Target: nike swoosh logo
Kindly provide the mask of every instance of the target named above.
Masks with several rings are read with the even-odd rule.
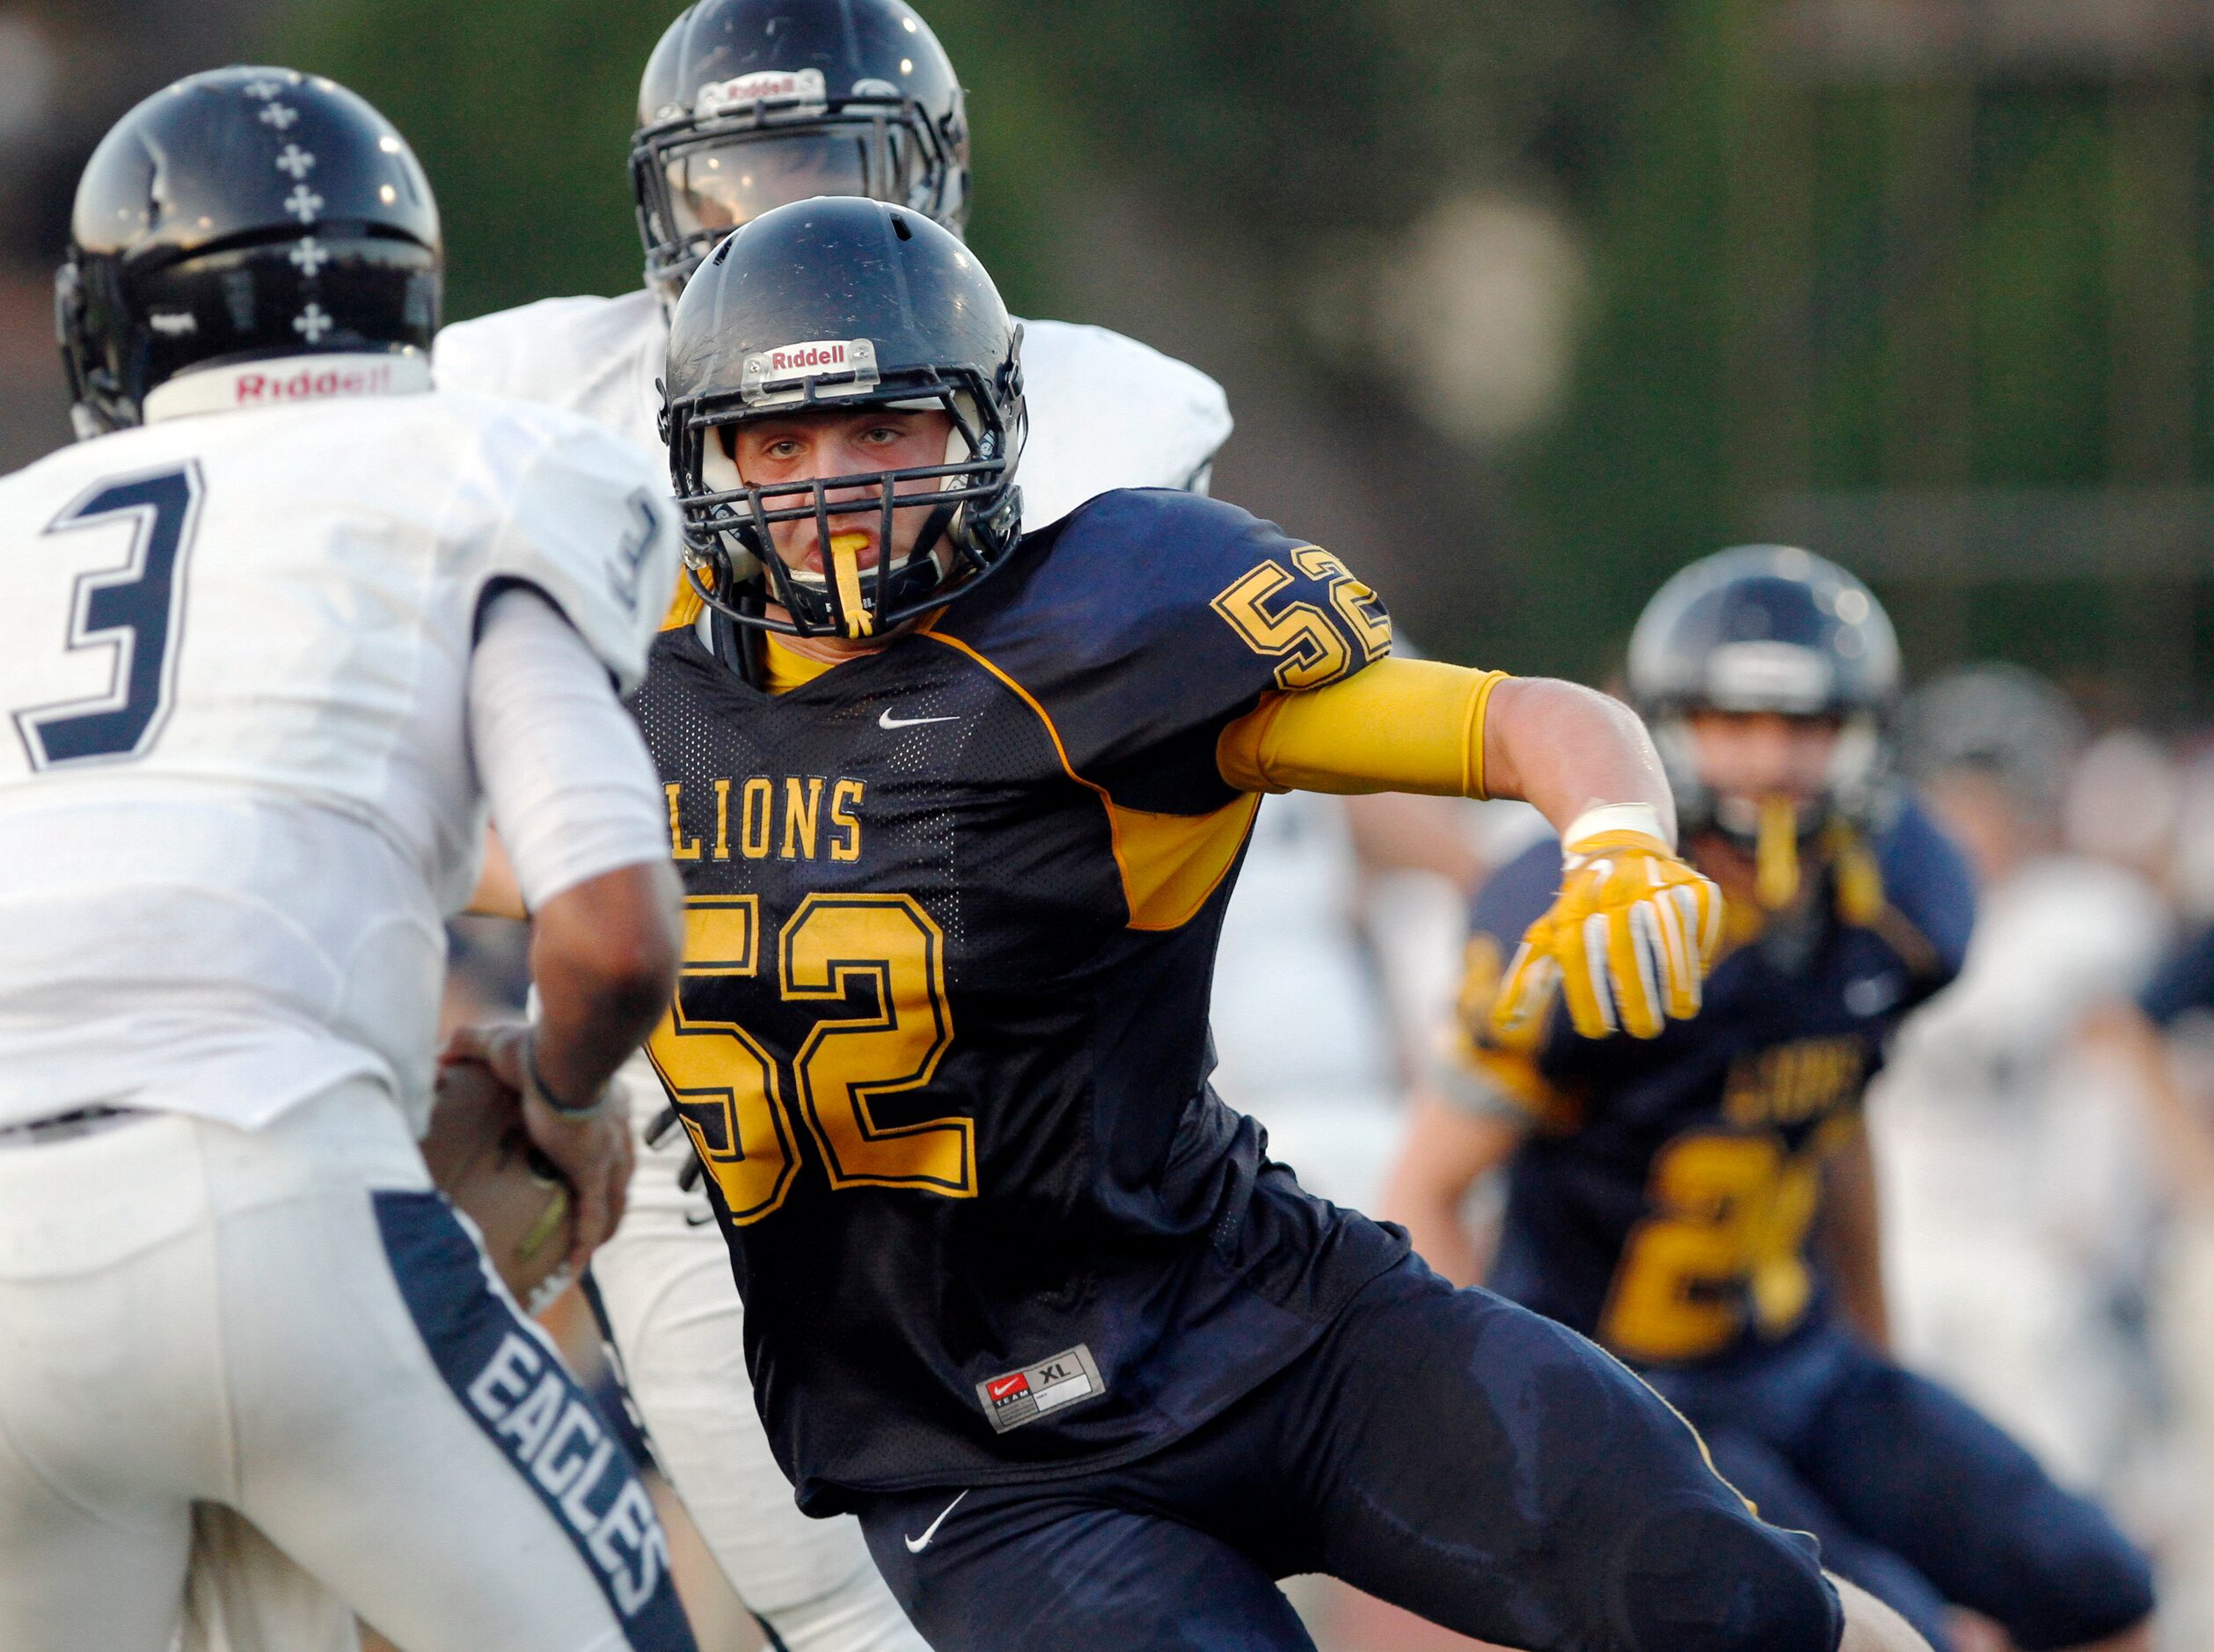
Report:
[[[910,718],[895,718],[887,708],[880,715],[877,725],[880,728],[889,731],[921,725],[961,720],[958,716],[947,716]]]
[[[1880,976],[1864,978],[1852,982],[1845,990],[1845,998],[1847,1009],[1859,1015],[1873,1016],[1889,1007],[1903,996],[1903,989],[1899,983],[1889,977]]]
[[[903,1536],[903,1541],[910,1554],[919,1554],[930,1545],[939,1527],[953,1510],[969,1494],[964,1489],[939,1515],[925,1530],[920,1538]]]

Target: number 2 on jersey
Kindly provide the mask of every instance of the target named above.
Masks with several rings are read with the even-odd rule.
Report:
[[[1664,1362],[1692,1359],[1719,1353],[1750,1322],[1765,1336],[1776,1337],[1796,1323],[1812,1297],[1812,1283],[1801,1250],[1820,1200],[1820,1168],[1811,1153],[1792,1154],[1776,1133],[1694,1133],[1677,1138],[1655,1157],[1648,1196],[1658,1213],[1639,1224],[1625,1249],[1600,1324],[1600,1341],[1627,1357]]]
[[[1269,604],[1295,582],[1293,575],[1274,561],[1262,561],[1217,596],[1210,605],[1255,653],[1275,661],[1275,674],[1279,687],[1288,691],[1321,688],[1390,652],[1392,629],[1371,589],[1356,579],[1338,558],[1318,545],[1296,550],[1290,559],[1300,574],[1325,585],[1334,619],[1313,603],[1292,599],[1272,610]]]
[[[33,769],[47,770],[74,763],[143,757],[162,730],[174,679],[186,563],[197,520],[202,486],[196,464],[97,484],[62,512],[45,530],[49,537],[128,519],[131,528],[128,559],[121,566],[81,574],[74,584],[64,647],[70,654],[104,647],[112,655],[110,683],[103,692],[13,711],[13,719]]]
[[[845,1003],[857,987],[873,990],[874,1009],[818,1020],[791,1063],[798,1115],[818,1148],[832,1188],[910,1188],[955,1198],[975,1195],[974,1122],[960,1116],[888,1126],[873,1116],[876,1099],[926,1085],[953,1036],[944,984],[944,937],[917,902],[907,895],[811,895],[783,927],[777,947],[782,997],[788,1002]],[[647,1042],[647,1052],[735,1224],[758,1221],[782,1204],[798,1169],[793,1104],[785,1097],[781,1064],[736,1023],[695,1016],[684,1006],[683,982],[758,975],[762,944],[758,896],[692,896],[686,903],[685,961],[673,1008]]]

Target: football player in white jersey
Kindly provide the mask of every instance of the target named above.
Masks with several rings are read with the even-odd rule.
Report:
[[[666,31],[644,73],[631,169],[647,255],[645,287],[620,296],[556,298],[449,326],[437,339],[435,369],[441,386],[525,398],[584,413],[666,465],[659,427],[669,307],[691,272],[730,229],[786,201],[826,194],[868,195],[911,208],[959,232],[968,208],[968,130],[960,80],[927,24],[901,0],[699,0]],[[921,1652],[924,1645],[881,1583],[853,1519],[811,1520],[800,1515],[750,1404],[740,1305],[705,1198],[676,1185],[694,1158],[644,1061],[628,1069],[641,1142],[629,1222],[595,1261],[590,1283],[658,1458],[739,1596],[788,1652]],[[1027,322],[1021,355],[1030,425],[1023,461],[1025,525],[1040,527],[1115,486],[1201,487],[1231,423],[1223,391],[1203,373],[1118,334],[1092,326]]]
[[[522,1125],[573,1184],[580,1258],[621,1214],[630,1135],[607,1083],[666,999],[678,937],[654,772],[616,691],[636,681],[674,574],[677,536],[657,477],[622,442],[574,415],[428,391],[442,259],[435,202],[407,145],[366,103],[325,79],[235,68],[182,80],[128,113],[92,157],[80,186],[57,303],[83,442],[0,482],[0,1645],[11,1652],[162,1652],[178,1628],[196,1517],[223,1511],[231,1537],[422,1652],[690,1651],[661,1533],[634,1468],[428,1179],[416,1144],[429,1103],[443,920],[472,888],[488,811],[540,917],[532,958],[544,1009],[535,1028],[483,1033],[471,1047],[522,1094]]]

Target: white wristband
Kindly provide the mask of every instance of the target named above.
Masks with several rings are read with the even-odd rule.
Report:
[[[1561,835],[1563,848],[1573,852],[1578,844],[1606,832],[1636,832],[1673,844],[1669,833],[1664,830],[1655,806],[1645,803],[1609,804],[1590,808],[1576,817]]]

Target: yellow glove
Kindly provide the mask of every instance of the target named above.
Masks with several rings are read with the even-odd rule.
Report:
[[[1668,1019],[1687,1020],[1699,1011],[1702,984],[1720,937],[1722,897],[1715,887],[1675,855],[1661,835],[1657,814],[1648,805],[1614,805],[1586,811],[1563,835],[1563,885],[1551,910],[1527,931],[1493,1010],[1494,1027],[1503,1036],[1541,1027],[1556,987],[1563,989],[1576,1033],[1596,1039],[1620,1029],[1637,1038],[1657,1037]]]

